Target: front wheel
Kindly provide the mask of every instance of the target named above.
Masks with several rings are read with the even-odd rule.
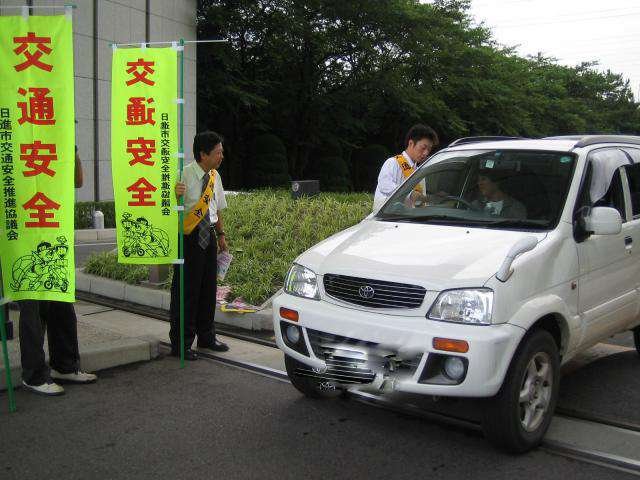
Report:
[[[523,453],[537,446],[542,440],[550,424],[558,397],[559,381],[559,355],[557,346],[552,336],[544,330],[536,330],[524,339],[512,361],[500,391],[495,397],[485,400],[486,405],[483,411],[483,431],[491,443],[512,453]]]
[[[640,325],[633,330],[633,334],[635,346],[638,353],[640,356]]]
[[[343,395],[343,390],[333,382],[311,376],[304,375],[296,370],[302,369],[311,371],[311,367],[306,366],[300,362],[285,354],[285,364],[288,376],[293,386],[307,397],[314,398],[334,398]]]

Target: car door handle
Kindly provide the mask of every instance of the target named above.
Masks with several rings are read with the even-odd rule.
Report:
[[[628,236],[624,238],[624,241],[625,245],[629,246],[630,245],[633,243],[633,238]]]

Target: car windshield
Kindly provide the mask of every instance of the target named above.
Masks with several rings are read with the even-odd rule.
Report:
[[[573,153],[523,150],[467,150],[444,152],[436,155],[409,178],[390,198],[375,216],[381,220],[447,224],[504,229],[549,230],[556,226],[565,202],[566,194],[572,176],[575,158]]]

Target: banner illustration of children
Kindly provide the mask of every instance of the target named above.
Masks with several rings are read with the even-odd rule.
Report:
[[[126,212],[122,216],[121,225],[123,234],[122,247],[122,254],[126,257],[136,256],[139,257],[164,257],[168,256],[169,250],[169,239],[168,235],[165,231],[150,224],[146,218],[140,217],[134,219],[130,213]]]
[[[68,251],[69,247],[65,236],[59,236],[54,244],[42,240],[30,254],[19,257],[14,263],[12,269],[12,280],[10,287],[14,292],[25,291],[35,292],[52,291],[66,292],[69,286]]]

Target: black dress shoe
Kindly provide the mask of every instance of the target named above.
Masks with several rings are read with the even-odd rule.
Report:
[[[189,348],[186,348],[184,354],[184,359],[190,361],[194,361],[198,359],[198,354]],[[172,349],[171,352],[171,356],[180,357],[180,352],[181,351]]]
[[[224,352],[229,350],[229,349],[228,345],[224,343],[217,340],[215,340],[213,344],[205,346],[198,346],[198,349],[207,350],[218,352]]]

